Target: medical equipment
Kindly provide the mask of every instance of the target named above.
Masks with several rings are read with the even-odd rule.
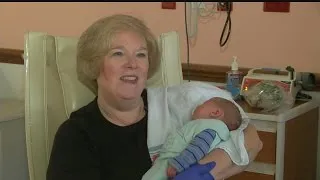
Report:
[[[297,94],[301,94],[300,90],[312,90],[315,86],[315,75],[311,73],[305,72],[296,72],[292,67],[288,66],[285,70],[278,69],[262,68],[256,68],[249,70],[249,71],[246,76],[243,77],[242,85],[241,86],[240,95],[244,95],[244,92],[249,90],[252,86],[262,81],[271,81],[284,88],[285,91],[289,93],[294,98],[296,98]]]
[[[185,16],[187,35],[188,38],[192,38],[192,37],[196,36],[198,25],[199,6],[198,2],[185,2]]]
[[[229,38],[231,31],[231,16],[232,2],[220,2],[219,1],[218,6],[223,7],[225,7],[227,11],[227,17],[224,25],[223,30],[221,34],[219,43],[220,47],[226,46],[225,45],[229,39]],[[227,25],[228,27],[227,35],[224,41],[223,40],[224,35],[226,31]]]
[[[274,112],[274,113],[286,111],[292,107],[295,101],[295,99],[291,96],[290,92],[286,91],[282,86],[277,83],[277,81],[272,81],[264,80],[260,82],[251,86],[247,91],[244,91],[243,96],[246,102],[252,107],[258,108],[262,110],[262,112],[270,112],[268,113]]]
[[[212,2],[208,3],[202,2],[185,2],[185,23],[186,27],[187,35],[188,38],[192,38],[196,37],[198,29],[198,25],[199,19],[203,18],[207,18],[212,16],[216,13],[217,13],[218,2]],[[226,24],[230,18],[230,14],[232,3],[226,2],[222,2],[219,4],[223,4],[223,7],[227,8],[226,10],[228,13],[228,17],[226,21]]]
[[[244,75],[240,92],[241,95],[244,95],[244,92],[249,90],[252,86],[262,81],[269,81],[273,82],[278,85],[279,85],[284,88],[285,91],[290,93],[292,97],[296,98],[295,97],[297,93],[301,88],[301,85],[297,84],[295,80],[300,79],[300,74],[296,72],[292,72],[280,70],[263,68],[259,69],[260,68],[254,68],[256,69],[251,69],[245,77]]]
[[[216,13],[217,2],[212,2],[212,7],[207,9],[207,5],[203,2],[185,2],[185,14],[184,18],[185,24],[187,47],[187,66],[188,64],[187,73],[187,79],[190,83],[190,66],[189,47],[190,43],[189,42],[189,38],[196,38],[198,27],[198,22],[199,18],[204,18],[212,16]],[[223,33],[224,35],[224,30]]]

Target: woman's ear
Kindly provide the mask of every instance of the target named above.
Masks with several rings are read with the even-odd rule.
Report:
[[[220,118],[224,116],[224,112],[222,108],[212,108],[212,110],[210,112],[210,117],[213,118]]]

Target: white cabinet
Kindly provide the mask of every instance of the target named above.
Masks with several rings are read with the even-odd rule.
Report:
[[[0,180],[28,180],[28,170],[27,159],[25,135],[24,107],[24,102],[22,101],[11,99],[0,99]]]
[[[251,123],[254,124],[258,131],[259,136],[263,143],[263,147],[254,162],[243,172],[228,179],[229,180],[316,180],[317,162],[318,124],[319,114],[319,104],[313,101],[307,102],[297,101],[294,106],[294,107],[281,113],[275,115],[269,114],[264,114],[251,108],[245,102],[238,102],[248,114],[251,120]]]

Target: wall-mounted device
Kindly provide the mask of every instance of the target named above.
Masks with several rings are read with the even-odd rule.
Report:
[[[220,47],[221,47],[225,46],[229,39],[231,31],[231,24],[232,26],[231,20],[232,2],[219,2],[218,1],[217,6],[218,11],[226,11],[227,13],[227,17],[224,25],[223,30],[220,37],[220,41],[219,43]],[[225,38],[224,40],[224,37],[226,32],[227,34]],[[228,31],[227,29],[228,26]]]
[[[232,7],[233,3],[231,2],[218,2],[217,5],[217,10],[220,11],[232,11]]]
[[[290,2],[264,2],[263,9],[264,12],[274,12],[289,13],[290,11]]]
[[[176,9],[176,2],[163,2],[161,3],[162,9]]]
[[[244,76],[241,87],[240,94],[243,95],[245,91],[249,90],[251,86],[252,86],[262,81],[271,81],[276,83],[284,88],[286,92],[288,92],[293,96],[291,97],[296,98],[297,94],[302,90],[312,90],[315,86],[315,75],[311,73],[301,72],[296,72],[292,67],[288,66],[285,70],[272,69],[264,68],[257,68],[249,70],[246,76]]]
[[[196,36],[198,28],[198,23],[199,7],[199,3],[197,2],[186,2],[186,15],[187,33],[189,38]]]

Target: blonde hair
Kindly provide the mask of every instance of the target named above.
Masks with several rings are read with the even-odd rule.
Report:
[[[150,30],[143,21],[132,16],[119,14],[110,16],[99,19],[90,26],[82,33],[78,42],[77,49],[77,69],[78,79],[86,86],[96,95],[98,87],[96,80],[99,75],[103,60],[105,55],[109,52],[113,38],[115,34],[121,31],[132,31],[137,33],[141,35],[145,40],[147,44],[148,54],[149,67],[148,74],[149,79],[155,72],[159,66],[160,60],[160,52],[157,40]]]

